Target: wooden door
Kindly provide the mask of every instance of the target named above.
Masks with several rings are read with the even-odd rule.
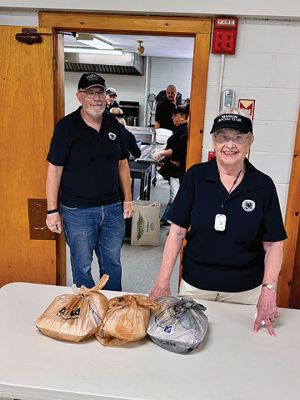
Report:
[[[0,26],[0,107],[1,111],[0,126],[0,233],[1,240],[0,261],[0,286],[10,282],[19,281],[56,284],[56,240],[38,240],[39,235],[45,239],[45,227],[41,226],[29,227],[28,200],[33,200],[31,204],[36,205],[38,217],[44,219],[45,213],[37,199],[45,199],[46,159],[48,148],[54,125],[54,106],[52,61],[53,57],[52,34],[51,30],[43,28],[39,29],[42,34],[42,43],[30,45],[18,42],[14,36],[21,31],[23,27]],[[31,231],[36,235],[36,239],[31,239]]]

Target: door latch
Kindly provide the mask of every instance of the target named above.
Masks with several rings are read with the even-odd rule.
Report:
[[[25,43],[29,45],[31,45],[35,43],[41,43],[42,41],[42,37],[40,33],[39,34],[35,28],[23,28],[21,33],[17,33],[15,36],[16,40],[20,42]]]

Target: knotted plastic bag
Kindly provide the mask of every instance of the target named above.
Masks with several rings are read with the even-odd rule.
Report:
[[[147,296],[139,295],[126,295],[113,298],[109,301],[109,309],[106,314],[102,325],[96,334],[96,338],[102,345],[111,347],[120,346],[128,342],[138,341],[144,338],[147,333],[147,328],[150,317],[150,309],[160,309],[159,305]]]
[[[152,341],[167,350],[178,353],[184,354],[189,352],[198,347],[205,337],[208,327],[208,319],[204,312],[206,309],[203,305],[196,303],[192,298],[179,298],[170,296],[168,297],[162,297],[156,300],[161,306],[161,310],[152,314],[147,331],[149,336]]]
[[[109,275],[103,275],[99,283],[90,289],[83,286],[77,289],[74,284],[73,294],[66,294],[57,296],[37,320],[36,323],[37,328],[45,335],[56,339],[74,342],[79,342],[93,335],[101,325],[108,308],[108,300],[104,295],[99,292],[105,285],[109,278]]]

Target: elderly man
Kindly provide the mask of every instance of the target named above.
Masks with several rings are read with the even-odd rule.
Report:
[[[173,131],[176,128],[172,120],[173,111],[176,106],[176,101],[177,87],[173,84],[167,86],[166,91],[166,98],[157,104],[155,116],[155,128],[163,128],[168,129]]]
[[[53,232],[60,233],[62,229],[62,218],[66,240],[70,248],[72,269],[74,283],[78,286],[84,285],[89,288],[94,287],[94,281],[91,274],[91,266],[94,249],[98,259],[100,276],[107,273],[110,277],[105,289],[114,290],[121,290],[121,271],[120,254],[125,228],[124,219],[132,216],[130,173],[127,160],[128,153],[119,124],[113,116],[104,112],[106,108],[106,99],[105,80],[100,76],[94,73],[86,73],[80,78],[76,95],[81,106],[75,111],[61,119],[55,127],[47,159],[49,163],[46,186],[47,200],[47,214],[46,225]],[[121,206],[119,184],[124,194],[124,210]],[[58,203],[58,195],[60,191],[60,207]]]

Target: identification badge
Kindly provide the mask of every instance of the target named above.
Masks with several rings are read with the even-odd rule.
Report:
[[[218,214],[215,216],[215,220],[214,229],[217,231],[224,231],[226,227],[226,215],[222,214]]]

